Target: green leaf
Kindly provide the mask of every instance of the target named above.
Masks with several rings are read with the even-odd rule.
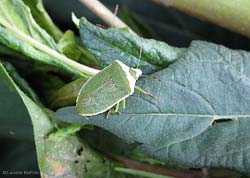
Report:
[[[106,30],[98,27],[88,22],[85,18],[81,18],[80,23],[80,32],[83,45],[101,62],[102,68],[110,64],[115,60],[119,60],[131,67],[138,67],[142,69],[144,73],[152,73],[152,71],[158,70],[174,62],[178,58],[180,57],[185,50],[180,48],[175,48],[168,45],[162,42],[147,39],[143,39],[137,36],[132,35],[124,30],[120,29],[115,29],[111,28]],[[142,48],[142,52],[141,61],[139,61],[140,52],[140,48]]]
[[[63,54],[72,59],[86,65],[94,67],[100,66],[99,65],[98,61],[94,58],[92,54],[90,53],[85,49],[79,45],[78,46],[77,40],[73,32],[69,30],[65,32],[65,33],[62,37],[58,42],[58,46],[63,53]]]
[[[19,95],[15,92],[15,88],[6,76],[6,71],[4,71],[0,69],[0,109],[1,107],[0,118],[1,123],[0,126],[0,137],[17,139],[22,140],[31,141],[33,140],[32,131],[32,125],[30,121],[28,113]],[[0,67],[2,68],[3,67],[0,62]]]
[[[0,17],[1,21],[4,20],[8,22],[8,23],[12,25],[12,28],[15,28],[32,37],[38,41],[52,48],[57,50],[56,44],[52,37],[44,30],[39,26],[33,18],[33,17],[28,6],[25,5],[22,0],[1,0],[0,13]]]
[[[250,120],[250,79],[250,55],[248,52],[232,50],[222,46],[204,42],[196,41],[191,44],[186,53],[167,68],[153,75],[161,80],[160,81],[149,77],[140,78],[137,85],[156,96],[156,100],[150,97],[137,92],[128,98],[126,110],[119,114],[110,115],[109,120],[104,119],[106,114],[95,116],[88,120],[77,114],[75,106],[61,109],[56,113],[55,118],[68,122],[86,125],[92,124],[105,129],[122,138],[129,143],[139,143],[137,149],[144,154],[153,158],[167,163],[191,168],[212,167],[221,167],[240,171],[250,173],[250,156],[249,152],[250,144],[249,140]]]
[[[13,107],[12,112],[6,112],[6,118],[10,119],[12,113],[14,113],[16,118],[20,108],[21,113],[28,113],[31,119],[33,125],[36,147],[38,161],[40,170],[42,177],[59,177],[66,178],[70,177],[75,178],[79,177],[92,178],[120,177],[123,178],[129,177],[114,171],[115,164],[104,157],[91,150],[85,142],[79,139],[75,134],[67,137],[62,133],[59,134],[64,136],[57,139],[47,139],[48,135],[55,130],[54,125],[51,121],[47,113],[43,109],[38,106],[17,87],[1,63],[0,64],[0,93],[1,99],[0,103],[1,109],[9,102]],[[22,124],[22,132],[17,132],[14,134],[19,134],[28,130],[30,131],[31,123],[26,125],[30,127],[25,127]],[[3,122],[2,111],[0,117],[2,122]],[[19,104],[17,108],[14,108],[15,104]],[[19,119],[24,119],[21,114]],[[6,125],[8,122],[4,122]],[[7,110],[0,110],[5,111]]]
[[[0,54],[2,59],[4,55],[5,56],[13,56],[17,57],[20,56],[18,57],[23,58],[19,55],[21,54],[7,47],[0,43]]]
[[[52,93],[49,99],[50,106],[53,108],[57,108],[65,106],[71,106],[76,104],[76,99],[83,85],[87,80],[87,79],[83,77],[76,80],[75,80],[64,86]]]
[[[73,32],[69,30],[67,31],[66,31],[64,35],[62,37],[58,42],[58,45],[62,52],[67,56],[77,61],[79,61],[81,57],[82,54],[81,53],[80,49],[79,49],[77,44],[75,40],[75,37],[74,32]]]
[[[55,132],[50,134],[48,138],[50,140],[56,140],[63,139],[69,136],[74,135],[75,135],[75,133],[81,130],[81,126],[77,125],[70,125],[70,126],[60,129]]]
[[[63,34],[59,28],[55,25],[50,17],[44,8],[44,6],[42,0],[22,0],[24,1],[26,5],[28,5],[31,11],[32,15],[38,24],[50,34],[55,40],[59,40],[63,35]]]
[[[77,75],[85,75],[82,73],[86,73],[87,75],[92,75],[91,72],[88,74],[85,69],[89,69],[88,67],[79,64],[61,54],[60,50],[52,37],[36,23],[31,14],[29,7],[24,4],[22,0],[1,0],[0,13],[0,42],[12,49],[16,50],[24,54],[29,57],[34,59],[45,63],[54,66],[60,67],[60,68]],[[94,69],[90,69],[92,71]]]
[[[39,100],[39,99],[35,93],[30,87],[28,83],[22,78],[21,77],[17,72],[15,68],[9,63],[4,63],[4,67],[5,67],[9,74],[15,82],[22,90],[25,94],[31,98],[35,103],[41,106],[42,106],[42,104]]]

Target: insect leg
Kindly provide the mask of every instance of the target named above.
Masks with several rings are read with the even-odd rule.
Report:
[[[119,107],[120,103],[117,103],[115,107],[115,108],[114,112],[117,113],[119,112]]]
[[[120,114],[119,109],[120,102],[119,104],[118,102],[115,106],[114,113],[116,113]],[[112,112],[110,108],[107,112],[106,117],[107,120]],[[122,103],[123,104],[123,101],[124,101],[123,99]],[[122,105],[122,107],[124,106]]]
[[[108,120],[111,110],[110,108],[107,112],[106,116],[106,120],[107,118]]]
[[[126,102],[125,98],[122,102],[122,109],[125,110],[126,108]]]
[[[155,99],[157,98],[152,94],[148,92],[147,92],[141,88],[139,86],[135,85],[135,89],[144,94],[152,97]]]

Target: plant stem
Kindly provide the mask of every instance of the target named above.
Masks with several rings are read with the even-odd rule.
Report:
[[[239,33],[249,38],[250,38],[250,0],[151,0],[171,8],[172,7],[178,10],[182,11],[186,13],[202,19],[207,20],[223,27],[227,28],[231,30]]]
[[[78,0],[83,4],[98,16],[106,23],[112,27],[123,28],[128,28],[129,32],[132,34],[137,35],[131,28],[122,21],[115,15],[106,7],[100,2],[97,0]]]
[[[160,175],[153,173],[143,171],[131,169],[125,168],[116,167],[114,170],[118,172],[120,172],[134,175],[143,177],[148,178],[170,178],[172,177]]]
[[[71,67],[85,74],[92,76],[98,73],[99,71],[99,70],[92,68],[89,67],[76,62],[69,58],[52,49],[29,36],[24,33],[21,31],[17,30],[17,29],[12,27],[9,23],[2,19],[0,19],[0,24],[5,27],[8,31],[12,32],[15,36],[27,42],[33,46],[34,47],[59,60]]]
[[[124,167],[130,169],[137,170],[149,173],[153,173],[157,175],[167,176],[179,178],[200,178],[204,177],[204,175],[202,171],[198,170],[190,170],[186,169],[186,170],[168,168],[163,166],[155,165],[151,165],[132,160],[125,157],[107,153],[108,157],[118,162]],[[238,177],[241,175],[238,173],[233,171],[220,169],[210,169],[209,172],[209,176],[212,178],[229,178]]]

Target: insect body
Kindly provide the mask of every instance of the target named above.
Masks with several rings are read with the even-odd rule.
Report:
[[[91,78],[85,83],[81,89],[77,98],[76,107],[79,114],[85,116],[90,116],[99,114],[104,112],[108,110],[118,103],[123,100],[129,96],[134,93],[135,84],[142,72],[140,69],[131,68],[121,62],[117,60],[97,74]]]

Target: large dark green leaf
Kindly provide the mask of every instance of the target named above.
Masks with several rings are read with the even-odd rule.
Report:
[[[119,114],[111,115],[109,120],[105,120],[105,114],[94,117],[88,120],[77,114],[75,107],[70,107],[61,109],[56,113],[55,118],[68,122],[83,124],[92,124],[106,129],[124,139],[129,143],[139,143],[138,150],[149,156],[169,164],[176,164],[188,167],[221,167],[233,169],[250,173],[250,130],[250,56],[249,52],[231,50],[219,45],[205,42],[196,41],[191,44],[186,53],[167,68],[154,74],[161,81],[148,77],[141,78],[138,82],[138,85],[145,90],[154,94],[157,99],[153,99],[136,91],[127,101],[127,108]]]
[[[39,175],[38,167],[35,161],[36,161],[35,145],[34,143],[32,123],[30,121],[29,115],[22,101],[20,96],[15,92],[15,88],[7,78],[4,71],[0,69],[0,109],[1,107],[0,118],[1,123],[0,126],[0,144],[1,150],[0,157],[1,155],[0,168],[1,171],[12,171],[17,170],[22,171],[33,170],[37,175],[33,175],[33,177],[38,177]],[[16,76],[14,71],[11,69],[11,73]],[[8,64],[8,70],[10,67]],[[15,176],[18,177],[18,175]]]
[[[155,70],[165,67],[174,61],[181,56],[184,51],[184,49],[172,47],[162,42],[147,39],[143,39],[137,36],[135,36],[129,33],[124,29],[115,29],[111,28],[106,30],[98,27],[90,23],[83,17],[80,21],[80,31],[81,37],[83,44],[90,52],[94,54],[96,58],[100,60],[102,66],[104,67],[110,64],[115,60],[120,60],[124,63],[131,67],[136,67],[138,66],[142,69],[144,69],[144,72],[150,73]],[[138,60],[140,55],[140,48],[142,48],[142,54],[141,61]]]
[[[1,123],[0,128],[0,137],[20,139],[22,140],[31,141],[33,140],[32,129],[32,125],[29,119],[29,116],[21,99],[19,95],[15,92],[14,93],[15,89],[14,87],[11,83],[5,76],[4,70],[0,70],[0,106],[1,110],[0,115],[0,119]]]

